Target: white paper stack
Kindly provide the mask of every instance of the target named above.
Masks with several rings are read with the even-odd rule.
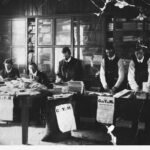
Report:
[[[75,92],[83,93],[84,89],[84,83],[81,81],[69,81],[68,84],[68,92],[70,92],[77,93]]]

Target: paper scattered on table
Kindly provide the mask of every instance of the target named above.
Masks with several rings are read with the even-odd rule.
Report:
[[[9,96],[5,95],[7,96],[0,96],[0,120],[11,121],[13,120],[13,106],[14,108],[13,101],[13,96]]]
[[[53,95],[54,100],[55,99],[62,98],[68,98],[74,94],[67,93],[69,94],[59,94]]]
[[[96,120],[101,123],[108,124],[113,124],[114,108],[115,101],[114,97],[111,96],[111,97],[102,96],[98,96],[97,104],[98,102],[97,109],[97,113]]]
[[[64,132],[73,131],[71,130],[76,130],[76,124],[74,115],[72,106],[69,102],[68,104],[63,104],[55,107],[56,116],[58,124],[60,131],[64,133]]]
[[[77,93],[75,92],[83,93],[84,89],[84,85],[83,81],[69,81],[68,84],[68,92],[74,92]]]

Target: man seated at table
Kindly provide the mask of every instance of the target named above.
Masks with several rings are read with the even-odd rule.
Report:
[[[42,73],[44,72],[39,71],[37,65],[36,64],[32,62],[31,64],[30,62],[28,69],[29,67],[29,75],[32,80],[44,85],[48,87],[48,88],[52,88],[52,85],[48,79],[49,78],[45,75],[47,74]]]
[[[64,58],[64,59],[59,62],[59,66],[57,74],[56,81],[57,83],[62,82],[66,82],[72,80],[78,80],[78,81],[82,80],[83,73],[82,66],[80,60],[76,59],[75,58],[71,56],[71,52],[69,48],[68,47],[64,47],[62,50],[62,51]]]
[[[40,95],[32,97],[32,106],[30,110],[30,118],[33,123],[34,121],[34,124],[41,124],[41,118],[44,114],[45,108],[45,102],[47,97],[47,93],[41,93]],[[30,63],[28,69],[29,67],[29,75],[32,80],[44,85],[49,88],[52,88],[52,85],[48,79],[48,78],[43,72],[39,71],[37,66],[34,62]]]
[[[122,59],[118,58],[115,53],[115,51],[112,45],[108,45],[106,48],[105,52],[105,56],[102,60],[100,70],[100,78],[104,91],[109,92],[113,93],[112,94],[117,92],[121,90],[122,90],[123,80],[124,82],[125,74],[124,67]]]
[[[13,64],[12,59],[6,59],[4,62],[4,70],[3,68],[0,72],[0,77],[1,75],[2,79],[7,80],[14,80],[20,77],[19,72],[19,70],[13,66]]]
[[[144,52],[144,49],[142,45],[138,45],[136,48],[135,52],[134,53],[131,57],[132,58],[129,65],[128,74],[128,80],[130,88],[136,92],[140,90],[142,90],[142,86],[143,82],[149,82],[150,84],[150,56]]]

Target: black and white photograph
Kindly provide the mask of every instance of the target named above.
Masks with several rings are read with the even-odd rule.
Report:
[[[137,147],[140,146],[145,147],[150,145],[150,0],[0,0],[0,147],[6,145],[10,150],[14,145],[19,149],[23,147],[28,148],[34,145],[36,149],[48,149],[53,147],[76,148],[102,148],[107,149],[131,146]]]

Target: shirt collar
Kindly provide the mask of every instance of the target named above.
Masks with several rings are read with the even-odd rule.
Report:
[[[6,73],[10,73],[12,71],[12,67],[10,70],[6,70],[5,68],[6,72]]]
[[[71,57],[67,60],[64,61],[66,62],[70,62],[71,61]]]
[[[116,56],[114,54],[112,57],[108,57],[109,60],[114,60]]]
[[[37,70],[34,74],[33,72],[33,76],[37,76]]]
[[[137,57],[137,61],[140,63],[143,63],[144,59],[144,55],[140,61]]]

